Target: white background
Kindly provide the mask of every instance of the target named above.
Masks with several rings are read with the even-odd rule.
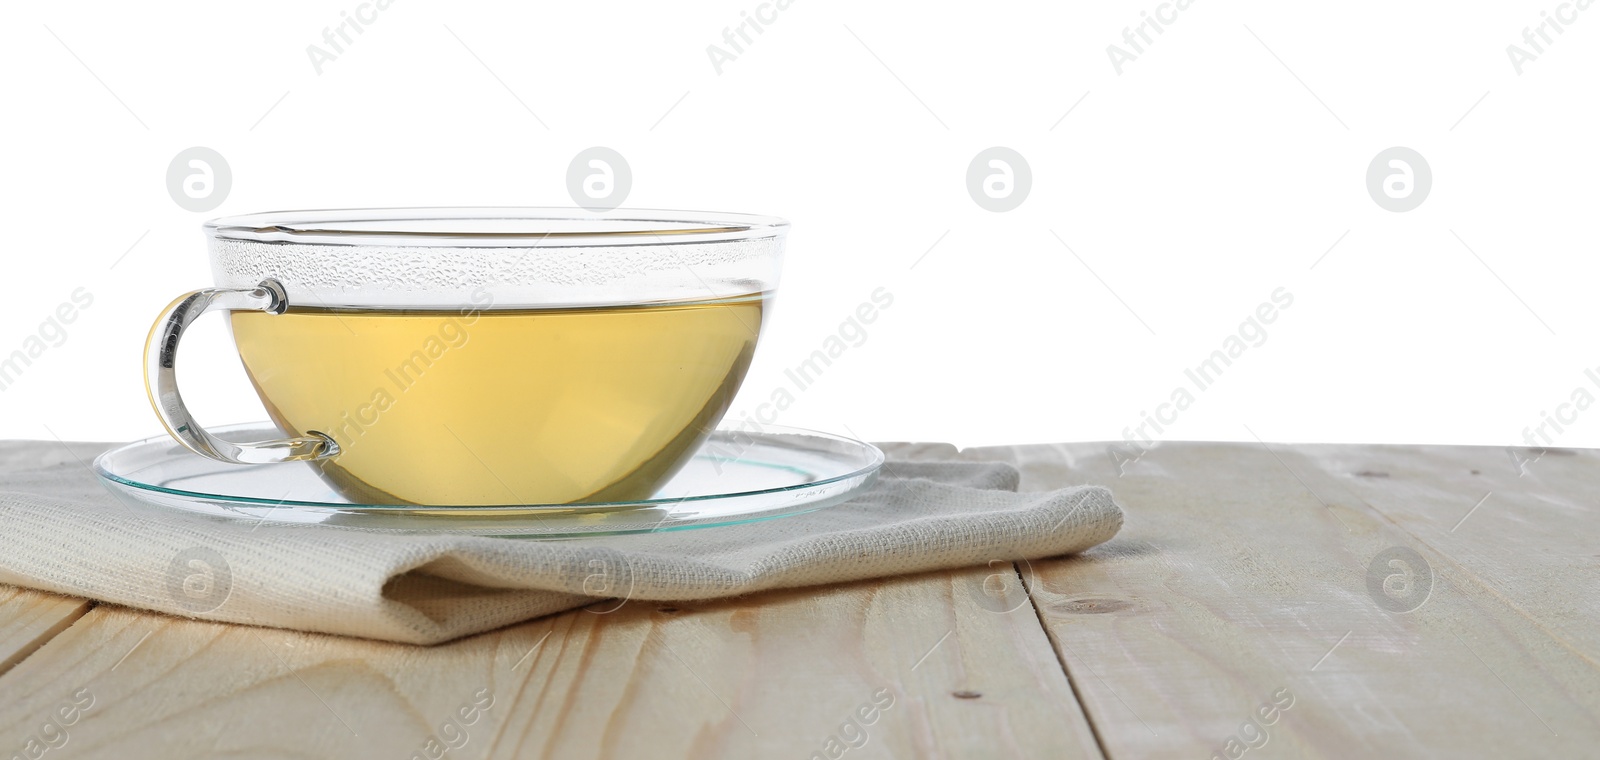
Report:
[[[878,286],[893,292],[895,304],[778,421],[876,439],[946,440],[964,445],[1122,438],[1279,286],[1293,292],[1295,304],[1158,438],[1477,443],[1511,445],[1588,381],[1582,370],[1600,366],[1596,319],[1596,82],[1600,5],[1588,9],[1519,75],[1505,52],[1557,2],[1298,4],[1196,0],[1118,75],[1106,53],[1157,1],[1086,3],[793,3],[719,74],[705,52],[759,2],[513,4],[394,2],[318,75],[305,52],[359,3],[8,4],[0,29],[5,173],[0,355],[14,351],[76,287],[95,298],[66,336],[0,394],[0,437],[118,440],[159,433],[141,386],[140,354],[150,319],[175,295],[210,284],[199,223],[215,215],[287,208],[434,205],[568,205],[565,167],[578,150],[604,144],[627,157],[635,178],[627,205],[781,214],[794,222],[779,305],[738,409],[758,404]],[[185,344],[185,393],[208,424],[264,418],[215,319]],[[185,212],[166,193],[165,169],[177,152],[195,145],[217,149],[233,168],[232,192],[214,213]],[[1000,144],[1021,152],[1034,174],[1031,194],[1014,212],[986,212],[968,196],[964,175],[977,151]],[[1381,210],[1365,189],[1366,166],[1380,150],[1399,144],[1422,153],[1435,178],[1425,203],[1406,214]],[[1554,441],[1561,446],[1600,446],[1600,411],[1588,409]]]

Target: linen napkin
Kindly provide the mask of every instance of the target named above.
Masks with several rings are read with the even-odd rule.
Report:
[[[362,531],[315,525],[295,526],[128,507],[109,494],[86,466],[105,444],[14,441],[0,443],[0,582],[194,618],[430,645],[576,607],[598,603],[691,601],[1018,559],[1034,559],[1081,551],[1114,537],[1124,519],[1107,488],[1089,485],[1018,494],[1018,471],[1005,463],[956,461],[957,450],[947,445],[885,446],[891,458],[874,486],[850,502],[799,515],[732,526],[579,539],[540,540]]]

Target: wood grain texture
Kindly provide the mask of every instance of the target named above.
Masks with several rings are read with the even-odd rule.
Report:
[[[26,741],[66,740],[61,757],[438,757],[423,744],[433,735],[446,758],[827,756],[844,747],[843,757],[1097,757],[1127,757],[1585,756],[1600,742],[1600,530],[1600,455],[1590,452],[1518,453],[1484,448],[1166,444],[1119,471],[1101,443],[967,450],[960,458],[1012,460],[1023,469],[1025,490],[1094,481],[1112,487],[1129,518],[1120,537],[1079,557],[776,593],[706,604],[596,606],[430,649],[169,618],[29,592],[0,589],[0,656],[22,660],[0,679],[0,757],[26,749]],[[893,695],[868,725],[841,730],[854,712]],[[905,453],[953,457],[947,446],[902,446]],[[63,732],[45,726],[52,714],[72,717]],[[474,718],[449,724],[465,707]]]
[[[1531,480],[1517,479],[1500,449],[1172,444],[1157,447],[1119,474],[1103,443],[968,451],[968,456],[1014,460],[1023,468],[1025,490],[1088,481],[1110,485],[1129,516],[1118,538],[1079,557],[1035,563],[1023,571],[1053,642],[1110,757],[1237,757],[1265,737],[1260,756],[1582,756],[1600,743],[1600,677],[1596,665],[1595,477],[1600,465],[1593,454],[1565,458]],[[1390,546],[1417,551],[1434,579],[1427,595],[1407,591],[1428,574],[1406,564],[1376,566],[1377,591],[1369,590],[1369,567]],[[1505,494],[1502,502],[1451,531],[1485,491]],[[1261,705],[1293,696],[1288,709],[1267,708],[1272,721],[1252,720]],[[1379,606],[1384,597],[1422,602],[1408,613]]]
[[[7,694],[28,696],[0,707],[0,757],[22,745],[65,700],[94,700],[67,731],[71,757],[90,758],[412,756],[437,736],[448,758],[601,757],[826,757],[833,737],[851,757],[1100,757],[1094,738],[1031,606],[997,611],[980,589],[990,571],[982,568],[672,607],[629,604],[606,614],[583,609],[430,649],[179,619],[99,606],[0,680]],[[454,728],[447,722],[465,706],[474,719]]]
[[[91,602],[43,592],[0,585],[0,677],[88,611]]]

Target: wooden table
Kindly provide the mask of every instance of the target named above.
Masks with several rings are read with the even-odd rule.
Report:
[[[1337,757],[1595,756],[1600,753],[1600,455],[1550,450],[1533,462],[1493,448],[1167,444],[1118,469],[1101,443],[967,450],[962,457],[1016,462],[1029,490],[1089,481],[1111,485],[1129,517],[1118,539],[1076,558],[1021,562],[690,605],[598,605],[431,648],[192,621],[0,586],[0,757],[27,756],[31,736],[48,758],[656,757]],[[44,728],[58,710],[66,729]]]

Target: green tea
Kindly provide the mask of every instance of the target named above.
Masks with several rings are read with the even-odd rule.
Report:
[[[231,328],[246,369],[274,421],[293,436],[315,431],[331,435],[342,449],[336,457],[315,463],[328,483],[354,502],[435,505],[571,503],[646,498],[681,466],[725,412],[750,364],[768,297],[764,294],[732,299],[654,305],[533,310],[379,311],[293,308],[281,315],[242,311],[231,313]]]

